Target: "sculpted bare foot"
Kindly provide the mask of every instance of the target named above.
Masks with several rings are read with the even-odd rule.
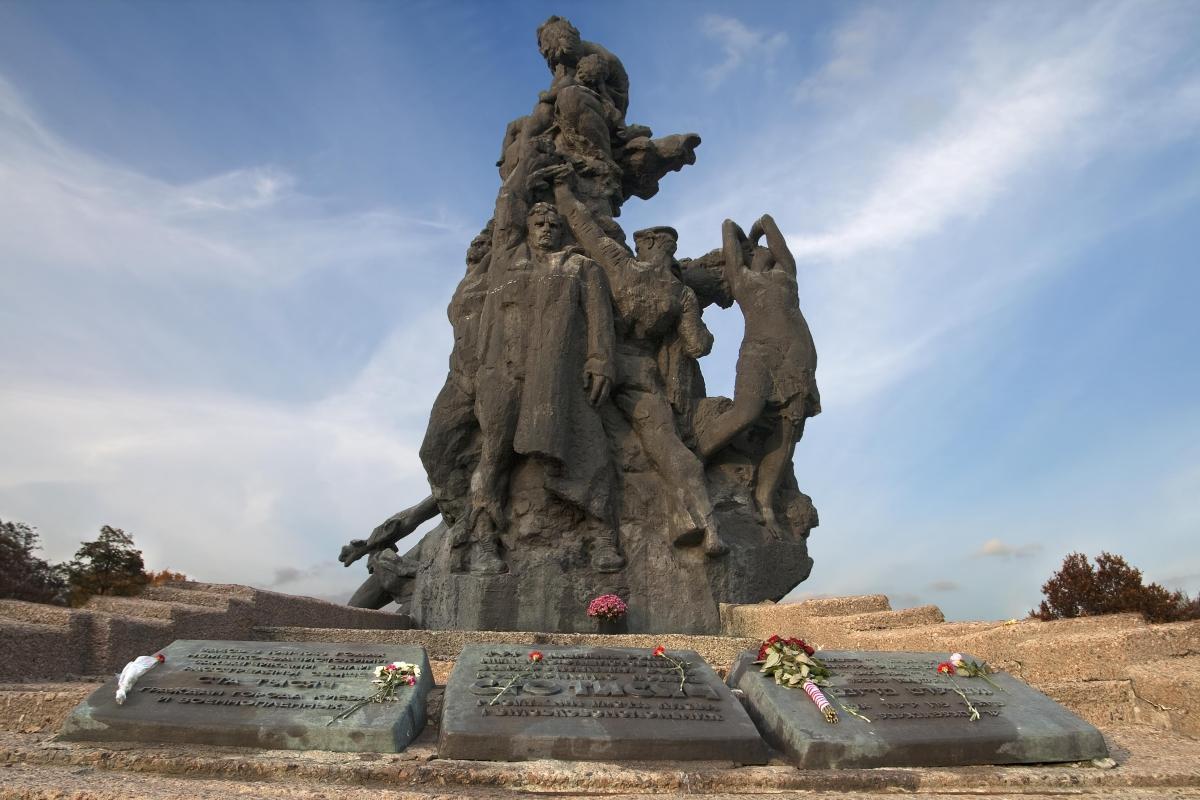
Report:
[[[764,509],[762,513],[762,521],[774,538],[779,539],[784,539],[784,530],[780,524],[773,510],[769,509]]]

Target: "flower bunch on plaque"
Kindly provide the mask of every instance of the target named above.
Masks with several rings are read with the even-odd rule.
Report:
[[[326,723],[327,727],[340,720],[344,719],[370,703],[382,703],[396,700],[397,690],[415,686],[421,674],[420,667],[409,662],[397,661],[375,667],[375,679],[371,682],[378,687],[373,694],[355,704]]]

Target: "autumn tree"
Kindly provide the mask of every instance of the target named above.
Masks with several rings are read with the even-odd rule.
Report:
[[[67,587],[64,571],[60,565],[52,565],[35,554],[40,550],[39,537],[35,528],[24,523],[0,521],[0,599],[13,599],[33,602],[62,604],[66,602]]]
[[[104,525],[95,541],[83,543],[72,561],[65,565],[70,587],[70,602],[72,606],[80,606],[92,595],[130,596],[139,593],[148,582],[141,551],[135,548],[132,538],[122,530]]]
[[[1102,552],[1095,560],[1095,567],[1082,552],[1067,555],[1062,566],[1041,588],[1045,598],[1029,616],[1044,620],[1049,620],[1128,612],[1140,613],[1149,622],[1158,623],[1200,618],[1200,598],[1192,599],[1181,591],[1172,592],[1157,583],[1144,584],[1141,571],[1130,565],[1120,556]]]

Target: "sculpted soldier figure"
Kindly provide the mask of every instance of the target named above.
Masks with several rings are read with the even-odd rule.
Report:
[[[774,220],[765,214],[752,226],[749,237],[730,219],[723,223],[724,272],[733,297],[745,319],[744,335],[736,367],[735,395],[732,407],[719,416],[700,436],[699,454],[706,461],[739,433],[765,415],[773,424],[767,450],[757,468],[754,497],[765,524],[776,536],[782,535],[773,509],[773,495],[803,433],[806,419],[820,413],[820,400],[815,379],[817,356],[811,333],[799,307],[795,260]],[[757,244],[765,234],[767,247]]]
[[[498,574],[508,569],[498,554],[497,535],[507,527],[506,500],[513,455],[536,457],[546,465],[545,490],[578,508],[599,523],[592,549],[592,564],[599,571],[615,571],[625,564],[617,551],[611,463],[597,407],[608,398],[614,375],[612,300],[605,274],[595,262],[572,250],[562,250],[563,220],[552,204],[536,203],[528,213],[526,240],[499,274],[493,266],[480,323],[475,411],[480,429],[480,458],[470,481],[468,526],[471,538],[471,572],[478,574]]]
[[[679,545],[702,540],[706,553],[716,557],[728,551],[719,536],[705,482],[703,465],[681,440],[659,363],[663,346],[674,338],[693,359],[708,353],[714,340],[701,319],[698,300],[675,272],[674,258],[678,238],[674,229],[664,226],[635,232],[636,258],[621,243],[606,235],[569,187],[571,172],[565,168],[548,168],[543,174],[555,180],[555,198],[576,238],[603,266],[613,290],[617,336],[616,380],[612,398],[633,429],[677,507],[673,537]]]

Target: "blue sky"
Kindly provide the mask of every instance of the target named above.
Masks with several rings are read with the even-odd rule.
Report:
[[[1169,587],[1200,592],[1200,313],[1200,7],[1191,2],[1069,3],[721,3],[77,2],[0,2],[0,517],[38,525],[49,557],[62,560],[106,523],[131,531],[153,568],[178,568],[196,577],[344,599],[364,574],[335,563],[340,545],[425,493],[416,451],[450,351],[444,308],[461,273],[466,244],[490,214],[498,181],[494,166],[506,122],[526,112],[549,80],[532,32],[547,15],[561,12],[623,59],[632,78],[630,121],[704,136],[697,164],[667,178],[658,197],[625,206],[625,229],[668,223],[679,228],[683,255],[716,247],[721,219],[774,214],[799,257],[802,305],[818,344],[824,414],[811,421],[796,456],[797,477],[823,519],[809,541],[816,569],[794,595],[887,592],[895,606],[934,602],[952,618],[1005,618],[1024,614],[1067,551],[1116,551]],[[702,363],[711,393],[731,394],[741,322],[736,310],[705,314],[718,345]]]

